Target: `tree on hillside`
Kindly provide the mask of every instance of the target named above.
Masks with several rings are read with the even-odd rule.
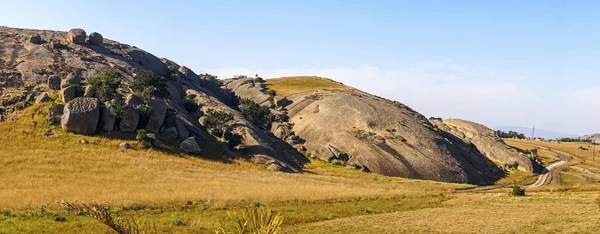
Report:
[[[500,131],[502,130],[497,130],[496,133],[497,133],[499,137],[504,138],[513,138],[524,139],[526,138],[524,134],[512,131],[506,132]]]

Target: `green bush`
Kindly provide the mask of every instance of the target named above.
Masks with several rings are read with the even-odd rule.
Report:
[[[504,164],[504,167],[510,169],[510,170],[514,170],[518,169],[519,163],[515,161],[515,162],[509,164],[509,163]]]
[[[163,77],[156,76],[153,72],[149,71],[139,71],[134,77],[134,79],[132,87],[133,91],[145,101],[147,102],[152,96],[163,97],[168,97],[168,92],[166,88],[167,82],[165,78]]]
[[[141,143],[143,147],[149,148],[153,146],[156,142],[156,139],[152,137],[149,136],[149,134],[147,134],[146,130],[142,129],[136,132],[136,140]]]
[[[137,106],[135,108],[142,117],[149,117],[152,111],[152,109],[149,105],[144,103]]]
[[[14,106],[15,109],[17,110],[21,110],[25,108],[24,104],[20,102],[18,104],[17,102]]]
[[[96,92],[96,94],[101,102],[110,101],[118,95],[117,89],[121,83],[121,74],[115,71],[109,70],[104,70],[94,77],[91,78],[88,83]]]
[[[270,129],[271,123],[271,113],[268,107],[262,106],[250,99],[243,99],[239,109],[246,119],[259,127],[266,130]]]
[[[113,98],[110,102],[110,108],[111,114],[118,117],[122,117],[125,115],[126,109],[124,101],[120,94],[117,94],[116,98]]]
[[[187,221],[180,217],[176,217],[172,222],[172,225],[175,226],[187,226],[188,224],[188,222]]]
[[[199,106],[196,102],[191,95],[186,95],[183,100],[183,105],[186,110],[191,113],[194,112],[198,111],[199,107]]]
[[[227,122],[233,120],[233,115],[229,113],[222,111],[212,109],[208,109],[205,114],[203,124],[205,128],[211,132],[215,131],[215,136],[220,137],[222,136],[224,130],[228,128]]]
[[[512,186],[512,190],[511,190],[510,194],[514,196],[525,196],[525,190],[523,189],[519,186],[515,184],[515,185]]]
[[[222,81],[218,79],[218,77],[214,75],[206,73],[199,75],[200,79],[206,80],[216,84],[220,86],[222,83]]]

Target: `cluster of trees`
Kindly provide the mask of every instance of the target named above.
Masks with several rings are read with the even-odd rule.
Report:
[[[560,138],[559,141],[562,142],[586,142],[590,143],[593,141],[590,139],[585,139],[575,138],[571,138],[565,137],[567,138]]]
[[[502,138],[513,138],[524,139],[527,137],[524,134],[512,131],[506,132],[500,131],[502,130],[496,130],[497,134]]]

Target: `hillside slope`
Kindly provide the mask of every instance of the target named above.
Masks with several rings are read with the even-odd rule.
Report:
[[[275,169],[285,171],[300,171],[307,159],[299,153],[281,146],[286,144],[250,123],[236,110],[230,106],[232,102],[231,95],[219,86],[218,81],[203,79],[191,70],[167,59],[161,59],[139,48],[107,39],[87,38],[84,30],[73,30],[84,33],[79,41],[70,43],[72,33],[44,30],[17,29],[0,26],[0,121],[14,121],[21,109],[34,101],[32,97],[43,96],[63,97],[60,103],[82,102],[81,96],[89,97],[88,101],[99,99],[98,95],[89,84],[90,79],[104,71],[116,71],[121,78],[117,91],[125,100],[126,107],[125,114],[108,121],[109,116],[98,116],[98,111],[90,112],[93,118],[101,118],[89,123],[76,122],[72,124],[112,123],[105,128],[99,125],[95,133],[118,131],[131,136],[136,130],[145,129],[165,141],[182,142],[189,137],[194,137],[196,141],[218,143],[217,138],[208,133],[204,126],[199,123],[198,118],[208,109],[220,110],[233,116],[227,123],[230,131],[241,136],[241,144],[235,149],[255,161],[266,165],[275,164]],[[152,111],[144,122],[144,112],[140,111],[140,94],[133,91],[133,83],[135,75],[147,70],[152,71],[154,76],[165,76],[166,93],[160,96],[152,96],[145,107],[151,106]],[[189,110],[185,107],[184,98],[190,99],[201,107]],[[105,103],[100,103],[101,108],[110,107]],[[93,132],[96,126],[85,126]],[[66,118],[62,118],[64,128]],[[88,119],[89,115],[79,120]],[[66,105],[65,112],[70,106]]]
[[[489,184],[502,177],[503,173],[495,164],[479,152],[459,147],[442,135],[425,117],[403,104],[372,95],[327,79],[311,77],[293,77],[266,81],[265,87],[279,95],[272,98],[274,103],[269,103],[268,99],[261,103],[274,107],[274,112],[284,114],[288,118],[283,118],[279,123],[275,123],[271,130],[279,137],[300,149],[306,151],[308,155],[338,164],[350,165],[384,175],[462,183]],[[254,98],[248,90],[253,88],[255,93],[260,91],[262,85],[239,85],[252,82],[249,78],[225,82],[226,86],[234,93],[242,98]],[[288,94],[284,98],[281,93]]]

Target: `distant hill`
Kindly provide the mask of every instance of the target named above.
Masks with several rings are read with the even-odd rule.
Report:
[[[535,128],[535,137],[541,137],[547,139],[555,139],[568,137],[569,138],[578,138],[579,136],[577,135],[559,132],[549,130],[539,129]],[[530,137],[531,137],[532,132],[532,128],[527,127],[511,126],[500,126],[493,129],[498,130],[499,130],[507,132],[508,131],[514,131],[516,132],[525,134],[525,136]]]

